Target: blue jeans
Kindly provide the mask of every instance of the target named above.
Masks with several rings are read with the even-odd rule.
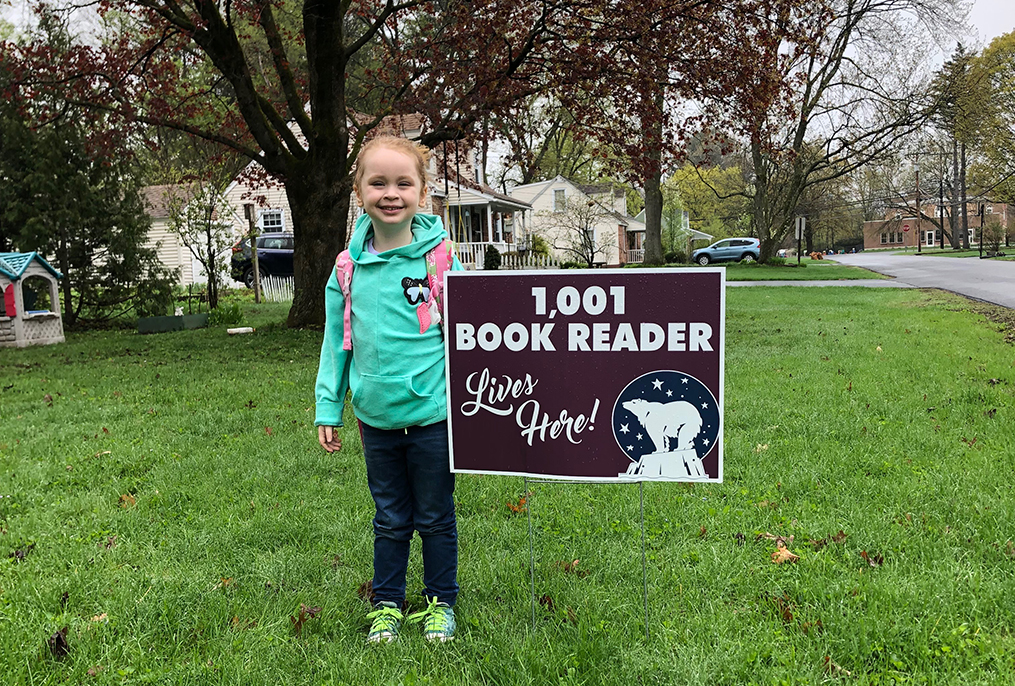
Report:
[[[424,595],[454,607],[459,589],[457,581],[457,530],[453,497],[455,475],[450,472],[446,422],[394,430],[381,430],[360,422],[367,472],[368,485],[375,503],[374,534],[374,568],[373,587],[376,602],[387,601],[402,606],[406,591],[406,575],[411,538],[414,530],[419,532],[422,544]]]

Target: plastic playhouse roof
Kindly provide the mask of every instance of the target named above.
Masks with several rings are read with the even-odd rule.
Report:
[[[28,253],[0,253],[0,273],[6,276],[13,281],[19,280],[33,260],[37,261],[43,266],[56,278],[62,278],[62,274],[51,266],[49,263],[35,252]]]

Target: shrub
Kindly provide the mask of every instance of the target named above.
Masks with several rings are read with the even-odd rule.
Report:
[[[243,318],[243,314],[239,304],[234,302],[230,304],[224,304],[211,310],[209,314],[208,326],[234,326],[240,323]]]
[[[561,262],[560,267],[562,269],[578,269],[582,268],[587,265],[572,261]]]
[[[664,254],[664,259],[667,264],[679,264],[686,263],[688,259],[686,252],[679,250],[672,250],[674,251],[669,251]]]
[[[531,246],[530,248],[533,253],[543,256],[548,256],[550,252],[549,245],[545,239],[537,234],[531,234]]]
[[[484,270],[496,270],[500,267],[502,260],[501,254],[496,247],[491,245],[486,247],[484,258]]]

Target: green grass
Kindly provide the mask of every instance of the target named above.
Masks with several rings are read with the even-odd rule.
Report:
[[[622,684],[1015,683],[1015,558],[1012,473],[1015,466],[1015,352],[999,328],[958,298],[914,290],[750,288],[728,291],[724,484],[716,485],[646,484],[644,488],[648,567],[650,640],[644,638],[638,485],[530,485],[537,595],[554,601],[539,605],[531,627],[528,519],[506,506],[525,495],[522,478],[462,475],[457,490],[461,544],[459,641],[432,647],[415,635],[387,647],[365,646],[365,610],[356,588],[371,576],[371,505],[356,430],[345,431],[345,451],[329,457],[315,444],[312,389],[321,334],[283,329],[284,306],[243,306],[256,335],[233,337],[212,329],[140,337],[125,331],[71,334],[62,346],[0,351],[0,657],[6,684]],[[799,562],[776,565],[765,532],[786,537]],[[52,658],[46,641],[66,625],[69,654]],[[291,619],[303,604],[322,608],[296,636]],[[419,590],[418,547],[410,567],[410,590]]]
[[[784,280],[800,281],[815,280],[844,280],[885,279],[889,277],[861,268],[823,260],[813,260],[808,257],[803,257],[798,267],[795,258],[787,259],[786,265],[775,265],[728,263],[721,265],[726,267],[726,277],[728,281],[761,281]]]

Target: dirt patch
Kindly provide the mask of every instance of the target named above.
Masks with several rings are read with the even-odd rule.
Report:
[[[1015,310],[993,304],[976,301],[967,301],[966,306],[959,308],[954,308],[960,311],[968,311],[983,316],[989,321],[998,325],[998,329],[1003,335],[1006,342],[1011,345],[1015,345]]]

